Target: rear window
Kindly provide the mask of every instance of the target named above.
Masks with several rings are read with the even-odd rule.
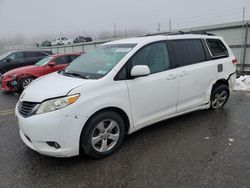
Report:
[[[207,39],[207,43],[209,48],[211,52],[214,57],[228,57],[228,51],[224,44],[222,43],[223,42],[217,39]]]

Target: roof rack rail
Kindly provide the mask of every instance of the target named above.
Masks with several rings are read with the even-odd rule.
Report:
[[[207,31],[194,31],[190,30],[192,31],[188,31],[186,32],[182,31],[174,32],[166,34],[167,35],[177,35],[192,34],[197,34],[204,35],[215,36],[215,34],[206,32]]]
[[[193,34],[198,34],[202,35],[215,36],[215,34],[206,32],[207,31],[191,31],[193,30],[189,31],[184,31],[186,32],[179,30],[181,31],[173,32],[169,32],[155,33],[151,34],[149,33],[145,35],[137,36],[140,37],[150,36],[163,35],[178,35]]]

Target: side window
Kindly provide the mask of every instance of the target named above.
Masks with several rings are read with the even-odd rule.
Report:
[[[174,63],[176,67],[189,65],[201,62],[206,60],[205,52],[203,46],[202,41],[199,39],[190,39],[188,40],[172,40],[168,43],[170,47],[171,53],[173,56]]]
[[[225,56],[228,57],[228,53],[227,49],[223,43],[221,43],[223,42],[217,39],[208,39],[207,42],[209,48],[211,52],[214,57],[222,56],[225,57]]]
[[[166,70],[169,69],[170,65],[167,47],[165,42],[161,42],[157,43],[151,44],[145,47],[133,56],[131,60],[130,59],[131,64],[131,68],[132,67],[136,65],[146,65],[149,67],[150,71],[151,74],[161,72]]]
[[[188,50],[189,56],[189,63],[192,64],[199,63],[205,61],[206,61],[206,57],[203,45],[201,40],[199,39],[195,39],[193,40],[188,40],[186,41],[186,45]]]
[[[20,59],[24,58],[23,52],[16,52],[12,53],[12,54],[8,56],[8,59],[13,60]]]
[[[48,56],[42,52],[37,52],[37,57],[43,57]]]
[[[116,74],[115,80],[125,80],[127,77],[127,70],[126,66],[122,68],[117,75]]]
[[[58,65],[65,64],[68,64],[69,63],[68,56],[62,56],[57,58],[53,61]]]
[[[70,63],[71,62],[78,57],[80,56],[77,55],[73,55],[69,56],[70,61],[69,59]]]
[[[35,52],[25,52],[25,57],[28,58],[41,57],[47,56],[43,53],[41,52],[37,52],[33,51]]]
[[[35,52],[25,52],[25,57],[28,58],[32,58],[36,56]]]

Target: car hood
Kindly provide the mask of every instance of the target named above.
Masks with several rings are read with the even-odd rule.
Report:
[[[40,68],[40,67],[32,65],[30,66],[26,66],[14,69],[11,70],[7,72],[3,75],[4,77],[7,76],[18,75],[23,73],[27,73],[29,72],[37,69]]]
[[[39,78],[34,81],[25,89],[21,95],[20,100],[22,101],[37,102],[41,102],[47,99],[65,96],[73,89],[92,82],[94,82],[97,80],[90,80],[73,77],[70,77],[62,75],[56,72],[55,73],[49,74],[45,76]]]

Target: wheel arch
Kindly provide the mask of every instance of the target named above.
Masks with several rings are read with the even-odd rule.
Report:
[[[18,81],[20,81],[25,78],[31,77],[35,79],[39,78],[38,77],[32,74],[31,74],[25,73],[27,74],[22,74],[18,76]]]
[[[83,152],[82,148],[81,147],[81,143],[83,138],[82,137],[84,130],[85,132],[86,126],[85,126],[96,114],[106,111],[112,111],[118,113],[124,121],[125,127],[125,133],[128,133],[130,128],[131,122],[130,124],[130,120],[126,112],[120,108],[112,106],[108,107],[105,107],[101,109],[100,109],[92,114],[87,120],[82,128],[79,140],[79,154],[82,154]]]
[[[128,133],[130,128],[130,124],[131,125],[129,117],[125,111],[120,108],[112,106],[108,107],[106,107],[99,110],[93,113],[88,119],[85,124],[86,125],[95,115],[104,111],[111,111],[115,112],[120,115],[123,120],[125,125],[125,129],[126,133]],[[82,130],[83,131],[85,126],[84,126]]]
[[[214,89],[216,86],[221,85],[225,85],[229,87],[229,83],[228,80],[227,80],[223,78],[218,80],[213,84],[213,85],[212,89]]]

